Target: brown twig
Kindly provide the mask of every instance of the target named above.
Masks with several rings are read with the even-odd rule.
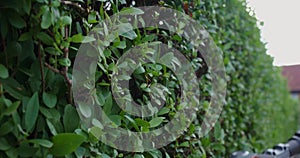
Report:
[[[68,73],[68,66],[66,66],[64,67],[62,72],[65,79],[67,83],[68,87],[68,92],[69,90],[68,95],[69,95],[68,100],[71,105],[73,103],[72,98],[72,90],[71,92],[72,88],[71,90],[72,86],[72,80],[69,78]],[[64,49],[64,58],[68,59],[69,57],[69,49],[70,48],[66,47]],[[69,30],[67,25],[65,28],[65,38],[68,38],[69,36]]]
[[[52,71],[59,74],[62,74],[61,71],[55,68],[49,64],[48,63],[44,63],[44,67],[45,66]]]
[[[41,45],[40,41],[39,40],[38,47],[38,54],[40,69],[42,84],[42,90],[44,93],[45,89],[45,79],[43,65],[42,56],[41,51],[41,47],[40,49]]]

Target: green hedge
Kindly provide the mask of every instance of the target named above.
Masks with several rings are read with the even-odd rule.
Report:
[[[209,157],[228,157],[233,151],[240,150],[260,151],[275,144],[286,140],[294,133],[297,127],[298,102],[291,99],[285,81],[281,76],[280,69],[272,66],[273,59],[266,54],[265,44],[261,42],[260,32],[257,26],[257,20],[248,13],[245,0],[214,0],[186,2],[177,0],[151,1],[142,0],[136,2],[136,6],[153,5],[159,5],[169,7],[187,13],[206,28],[218,46],[222,49],[228,84],[226,102],[221,116],[214,128],[207,136],[200,138],[197,131],[200,127],[202,115],[206,108],[200,110],[197,118],[185,134],[169,145],[161,149],[143,153],[133,153],[120,151],[99,143],[86,128],[81,126],[78,113],[75,108],[71,91],[72,81],[72,67],[78,48],[84,37],[98,22],[131,5],[132,1],[118,0],[111,1],[111,10],[107,10],[106,0],[75,0],[71,1],[45,0],[5,0],[0,2],[0,31],[1,35],[0,64],[0,157],[45,157],[49,156],[84,157]],[[206,104],[209,100],[210,78],[210,72],[200,57],[189,49],[187,40],[178,38],[174,35],[159,29],[148,28],[144,30],[136,30],[131,35],[120,37],[111,44],[105,55],[106,64],[102,59],[96,76],[99,81],[97,85],[98,97],[104,98],[105,108],[116,116],[116,121],[120,127],[136,131],[161,126],[174,116],[176,101],[178,97],[178,82],[173,73],[162,65],[143,65],[140,73],[135,74],[132,86],[137,92],[132,94],[134,98],[143,102],[148,100],[148,90],[144,83],[148,82],[146,76],[151,76],[153,81],[165,83],[170,92],[168,96],[167,106],[161,114],[160,119],[151,118],[143,120],[131,117],[118,108],[111,96],[109,85],[109,76],[118,57],[132,46],[145,42],[160,41],[171,45],[179,49],[197,65],[201,75],[202,103]]]

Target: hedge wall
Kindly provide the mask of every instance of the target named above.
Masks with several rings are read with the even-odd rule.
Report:
[[[172,8],[186,13],[203,25],[210,34],[217,45],[222,49],[228,87],[226,99],[222,115],[212,131],[204,137],[200,138],[197,130],[200,128],[202,115],[205,108],[199,111],[197,118],[186,132],[174,142],[165,147],[151,152],[135,153],[116,150],[97,141],[96,137],[80,124],[79,116],[75,108],[71,91],[72,81],[72,68],[78,49],[84,38],[93,27],[100,21],[134,4],[132,1],[116,0],[80,0],[65,1],[54,0],[5,0],[0,2],[0,32],[1,36],[0,63],[0,157],[150,157],[228,157],[233,151],[240,150],[260,151],[277,143],[284,141],[294,133],[297,127],[298,102],[290,98],[285,81],[281,76],[279,68],[272,66],[273,59],[266,54],[265,44],[261,42],[260,32],[257,26],[257,20],[248,14],[250,10],[244,0],[171,1],[143,0],[135,2],[135,6],[158,5]],[[134,98],[143,102],[148,100],[147,80],[147,76],[151,76],[153,81],[166,83],[169,92],[167,106],[160,113],[161,117],[142,119],[131,117],[118,108],[114,100],[111,96],[109,78],[112,68],[120,56],[132,46],[145,42],[160,41],[171,45],[179,49],[197,65],[200,72],[199,82],[201,83],[202,103],[207,104],[209,100],[210,80],[210,72],[200,56],[194,53],[189,49],[187,41],[165,31],[153,28],[147,28],[143,30],[136,30],[127,36],[123,36],[112,42],[105,54],[106,63],[100,61],[96,77],[98,77],[97,94],[99,98],[103,97],[105,103],[104,107],[114,114],[115,121],[118,126],[135,131],[157,127],[161,126],[171,118],[177,110],[174,105],[178,96],[178,82],[173,73],[162,65],[152,64],[142,66],[140,73],[134,74],[131,86],[136,92],[132,94]]]

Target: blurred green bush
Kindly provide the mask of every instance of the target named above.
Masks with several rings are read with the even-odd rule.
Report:
[[[203,25],[223,52],[224,63],[226,67],[228,87],[226,101],[222,115],[212,131],[207,136],[200,138],[197,131],[200,127],[203,111],[199,112],[198,117],[184,135],[164,148],[154,151],[142,153],[133,153],[118,151],[96,141],[94,135],[90,134],[86,128],[81,127],[79,117],[75,108],[71,91],[72,81],[72,64],[80,44],[89,31],[101,20],[133,4],[132,1],[118,0],[85,0],[61,1],[57,0],[5,0],[0,2],[0,32],[1,36],[0,61],[0,157],[54,157],[58,156],[73,157],[217,157],[227,157],[235,150],[249,150],[260,151],[277,143],[284,141],[294,133],[298,124],[298,102],[291,98],[287,89],[286,82],[281,76],[281,69],[272,66],[273,59],[266,54],[265,44],[261,42],[260,31],[257,26],[257,21],[255,17],[249,15],[250,10],[244,0],[171,1],[143,0],[135,2],[135,6],[158,5],[172,8],[186,13]],[[148,89],[144,84],[147,80],[146,76],[151,76],[154,81],[167,83],[170,93],[166,107],[160,113],[160,119],[147,119],[143,120],[131,117],[118,108],[110,93],[109,76],[116,61],[122,54],[132,46],[145,42],[161,41],[178,48],[198,64],[202,76],[200,81],[203,96],[202,100],[205,105],[209,100],[210,80],[209,71],[200,57],[189,49],[188,42],[162,30],[150,31],[146,29],[133,32],[125,37],[120,37],[110,45],[109,49],[105,52],[106,63],[100,62],[97,75],[99,83],[97,85],[98,95],[105,98],[105,105],[116,115],[115,120],[120,127],[137,131],[141,129],[160,126],[174,115],[174,105],[178,96],[178,81],[171,71],[158,65],[144,65],[141,72],[136,76],[132,87],[137,91],[131,95],[142,102],[147,100]]]

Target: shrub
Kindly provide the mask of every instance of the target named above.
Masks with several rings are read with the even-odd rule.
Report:
[[[131,5],[133,1],[117,0],[108,2],[104,0],[76,0],[72,1],[44,0],[0,1],[1,8],[0,15],[1,20],[0,29],[1,34],[0,77],[0,157],[44,157],[48,156],[85,157],[227,157],[235,150],[252,150],[259,151],[289,138],[296,130],[298,109],[296,101],[292,100],[288,92],[286,84],[280,74],[280,69],[272,66],[272,58],[266,55],[265,44],[260,41],[260,32],[257,26],[257,20],[249,14],[245,0],[218,0],[185,2],[177,0],[173,1],[168,0],[162,1],[136,1],[136,6],[158,5],[172,8],[186,13],[203,25],[217,45],[222,49],[228,84],[226,102],[222,115],[212,131],[204,137],[200,138],[199,132],[202,116],[205,109],[200,110],[196,119],[182,136],[172,143],[165,147],[154,151],[141,153],[133,153],[116,150],[97,141],[95,136],[80,124],[79,116],[74,105],[71,91],[72,81],[72,67],[80,44],[90,39],[85,37],[98,22]],[[117,105],[110,91],[110,82],[109,78],[117,59],[132,46],[146,42],[159,41],[172,45],[177,48],[198,65],[199,79],[202,97],[201,103],[208,105],[210,89],[210,73],[209,69],[198,54],[190,50],[186,39],[178,39],[177,36],[163,30],[150,28],[143,30],[135,30],[126,36],[121,36],[110,45],[97,69],[97,95],[103,101],[106,112],[114,115],[114,122],[120,127],[136,131],[162,126],[166,122],[173,117],[176,110],[173,105],[178,97],[179,82],[171,71],[163,65],[155,64],[147,64],[140,67],[140,71],[133,74],[130,86],[135,92],[131,93],[134,98],[142,103],[149,99],[147,85],[149,75],[154,82],[166,84],[169,92],[167,106],[160,113],[160,117],[142,120],[125,114]]]

